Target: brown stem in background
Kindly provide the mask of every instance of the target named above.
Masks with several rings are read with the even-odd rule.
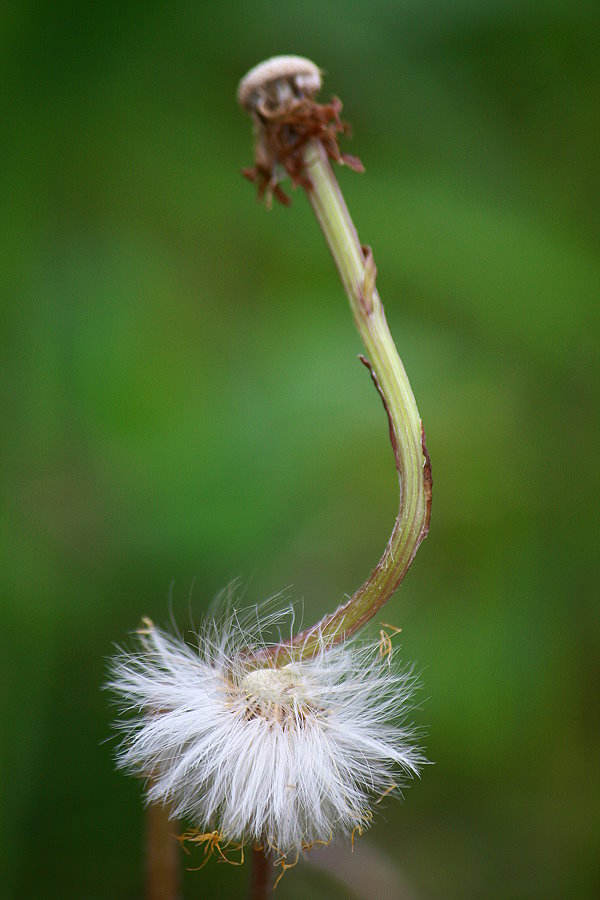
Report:
[[[177,838],[178,834],[176,823],[170,820],[168,808],[161,805],[149,805],[146,811],[146,845],[145,849],[146,867],[146,900],[177,900],[180,896],[180,876],[178,846]]]
[[[272,884],[273,870],[267,855],[262,849],[253,849],[252,854],[252,861],[249,900],[264,900],[273,894]]]

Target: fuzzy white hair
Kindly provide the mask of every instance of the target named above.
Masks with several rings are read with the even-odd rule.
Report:
[[[411,670],[400,670],[392,659],[389,638],[382,644],[351,641],[334,646],[322,646],[311,659],[289,661],[275,669],[263,656],[266,645],[258,612],[254,624],[241,623],[235,612],[204,624],[194,647],[156,628],[148,619],[138,633],[136,652],[120,651],[112,661],[109,688],[116,694],[123,716],[117,726],[123,734],[116,759],[119,766],[146,778],[146,801],[168,804],[174,817],[188,817],[200,831],[216,831],[224,842],[250,843],[277,850],[283,857],[337,837],[352,838],[371,823],[373,802],[416,774],[425,760],[415,745],[413,730],[402,725],[416,684]]]

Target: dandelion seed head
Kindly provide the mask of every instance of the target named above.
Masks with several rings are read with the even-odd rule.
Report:
[[[284,857],[333,838],[351,839],[370,825],[376,800],[418,773],[425,760],[415,744],[414,732],[403,724],[416,684],[411,670],[399,668],[395,660],[381,658],[379,641],[366,643],[355,640],[333,646],[322,645],[310,659],[293,658],[277,667],[265,663],[263,631],[286,620],[280,614],[254,615],[254,622],[242,621],[235,612],[205,623],[193,646],[145,621],[132,651],[121,650],[112,661],[109,687],[116,696],[122,714],[117,726],[121,734],[116,764],[146,779],[146,801],[168,804],[174,817],[183,817],[202,834],[217,833],[229,844],[258,844],[275,849]]]

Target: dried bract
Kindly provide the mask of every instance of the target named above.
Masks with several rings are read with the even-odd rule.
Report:
[[[320,70],[311,62],[300,57],[288,56],[274,58],[252,69],[241,81],[238,91],[238,100],[252,115],[255,125],[255,165],[242,171],[246,178],[257,183],[259,199],[265,198],[269,205],[273,196],[286,206],[291,201],[279,185],[285,177],[290,177],[294,185],[310,190],[311,186],[310,174],[306,170],[303,153],[308,141],[319,140],[330,158],[359,172],[365,171],[357,157],[340,153],[337,135],[349,132],[349,126],[339,118],[343,106],[337,97],[327,104],[318,104],[313,97],[321,87]]]

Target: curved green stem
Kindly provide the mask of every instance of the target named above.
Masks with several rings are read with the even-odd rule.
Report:
[[[342,642],[368,622],[391,596],[403,578],[428,530],[431,505],[431,471],[420,417],[409,381],[389,330],[381,300],[375,286],[376,269],[370,248],[361,247],[357,234],[323,146],[317,141],[311,141],[304,150],[305,170],[311,184],[307,194],[330,249],[350,304],[356,326],[364,343],[368,356],[362,359],[369,369],[388,416],[391,440],[400,482],[400,499],[399,510],[389,541],[379,562],[363,585],[343,604],[315,625],[301,632],[289,641],[269,648],[268,655],[275,664],[294,658],[309,658],[323,646]]]

